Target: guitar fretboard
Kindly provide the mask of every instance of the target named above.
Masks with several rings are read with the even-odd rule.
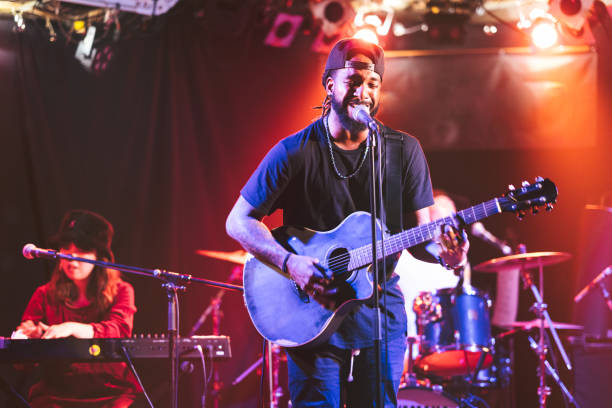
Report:
[[[400,252],[403,250],[431,240],[436,236],[444,224],[451,225],[457,224],[453,217],[449,216],[410,229],[387,237],[384,241],[384,255],[387,256]],[[468,225],[488,217],[502,212],[497,197],[488,201],[457,212],[457,215]],[[357,269],[372,263],[372,245],[370,244],[349,251],[350,259],[348,266],[348,270],[352,270]],[[383,256],[381,241],[377,241],[377,257],[380,261]]]

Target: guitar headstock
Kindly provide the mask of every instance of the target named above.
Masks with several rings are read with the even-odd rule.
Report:
[[[508,190],[498,201],[503,212],[515,212],[519,218],[523,218],[526,214],[527,210],[531,209],[534,214],[544,207],[548,211],[552,210],[558,194],[557,188],[551,180],[537,177],[532,185],[524,180],[521,187],[517,189],[511,185]]]

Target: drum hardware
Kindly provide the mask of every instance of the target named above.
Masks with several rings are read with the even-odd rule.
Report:
[[[554,371],[546,359],[548,350],[545,344],[545,325],[550,329],[558,349],[568,370],[573,369],[555,328],[555,325],[550,318],[546,305],[543,301],[543,285],[544,281],[543,266],[554,264],[565,261],[571,258],[571,254],[560,252],[540,252],[530,253],[526,252],[490,260],[475,266],[474,270],[485,272],[500,272],[512,268],[519,267],[524,289],[530,288],[535,300],[531,309],[536,315],[539,326],[539,340],[534,348],[539,359],[539,385],[537,390],[540,408],[546,407],[546,398],[550,393],[550,388],[546,384],[546,375],[547,369]],[[537,268],[539,273],[539,290],[536,286],[529,270]],[[552,378],[558,378],[556,371]]]
[[[579,404],[576,401],[560,378],[557,372],[550,364],[546,359],[544,362],[546,370],[553,378],[556,382],[570,403],[574,405],[575,407],[580,408]],[[532,350],[536,351],[536,355],[538,352],[539,344],[531,337],[529,335],[528,339]]]
[[[416,337],[408,336],[407,341],[408,355],[405,370],[403,377],[401,381],[401,386],[415,387],[418,383],[416,375],[414,371],[414,346],[418,341]]]

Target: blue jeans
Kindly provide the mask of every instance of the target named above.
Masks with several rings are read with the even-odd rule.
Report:
[[[355,357],[353,365],[353,381],[347,382],[350,368],[351,350],[340,349],[333,346],[326,345],[310,349],[286,349],[289,379],[289,389],[293,408],[319,407],[332,408],[341,408],[345,402],[347,408],[376,408],[376,388],[375,347],[361,349],[359,355]],[[384,408],[397,407],[397,393],[403,369],[404,355],[406,347],[405,337],[401,336],[382,344],[382,389],[384,400]]]

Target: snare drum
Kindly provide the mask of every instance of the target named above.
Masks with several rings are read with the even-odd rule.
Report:
[[[419,386],[401,388],[398,392],[398,408],[459,408],[460,406],[459,402],[449,394],[443,391],[441,386],[435,386],[431,388]]]
[[[477,366],[482,356],[483,360],[480,368],[488,368],[493,363],[493,357],[491,353],[492,343],[489,312],[490,303],[487,297],[474,288],[470,287],[440,289],[431,293],[433,303],[441,312],[418,329],[422,337],[419,351],[421,356],[415,365],[416,369],[424,373],[447,378],[452,376],[469,375]]]

